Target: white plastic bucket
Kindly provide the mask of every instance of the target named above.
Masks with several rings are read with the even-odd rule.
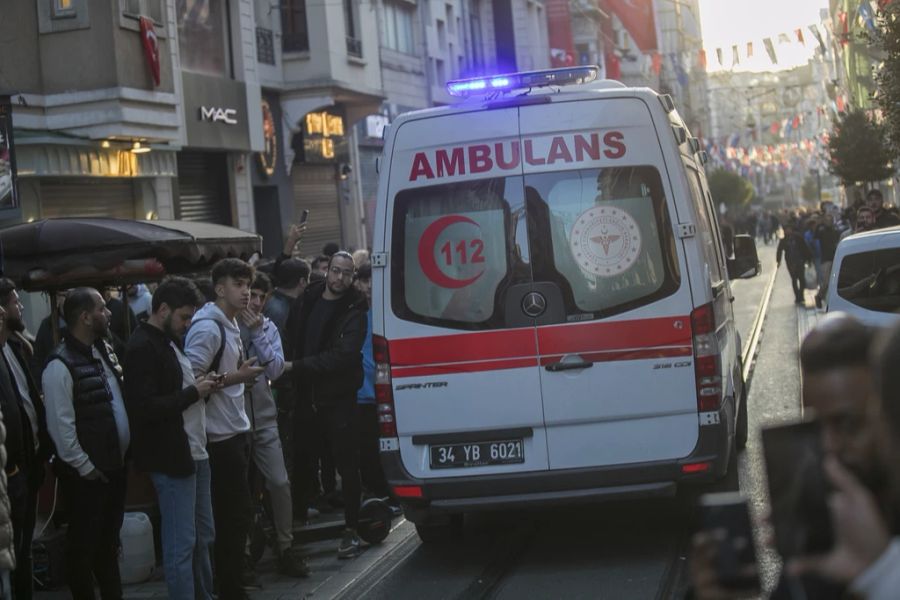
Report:
[[[146,514],[138,512],[125,513],[122,527],[120,531],[120,537],[122,548],[119,560],[120,577],[123,584],[138,583],[148,580],[152,573],[155,563],[155,554],[152,525],[149,518]]]

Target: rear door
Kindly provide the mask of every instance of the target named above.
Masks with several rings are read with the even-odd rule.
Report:
[[[522,301],[532,290],[531,258],[527,235],[518,130],[518,108],[506,108],[401,122],[397,130],[390,159],[387,218],[390,260],[385,273],[384,330],[389,346],[395,410],[402,464],[416,478],[448,477],[546,470],[548,466],[534,320],[522,313]]]
[[[661,151],[648,107],[638,98],[620,98],[521,107],[521,133],[526,154],[524,179],[535,290],[546,295],[553,321],[537,326],[541,385],[550,469],[615,465],[677,458],[689,455],[697,442],[698,424],[690,323],[692,304],[682,243],[673,235],[673,223],[677,222]]]

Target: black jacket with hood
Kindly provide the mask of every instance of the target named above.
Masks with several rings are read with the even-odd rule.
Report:
[[[286,325],[285,355],[293,364],[292,374],[294,385],[301,398],[317,405],[326,405],[342,402],[356,402],[356,393],[363,381],[363,372],[361,351],[366,335],[368,307],[364,296],[354,288],[350,288],[346,294],[337,300],[331,316],[322,329],[318,350],[315,354],[303,355],[307,323],[315,303],[320,300],[325,289],[325,281],[311,283],[301,296],[296,299],[291,308]]]

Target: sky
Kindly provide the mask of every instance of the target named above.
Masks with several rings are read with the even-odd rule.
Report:
[[[739,45],[740,63],[733,70],[758,71],[769,71],[795,67],[807,62],[817,44],[808,28],[813,23],[821,25],[820,9],[827,8],[828,0],[699,0],[703,43],[707,51],[708,71],[732,70],[732,45]],[[773,66],[761,41],[771,36],[779,63]],[[797,43],[794,31],[797,27],[803,30],[805,47]],[[781,32],[790,35],[792,44],[779,44],[777,37]],[[746,56],[747,42],[753,42],[753,57],[748,60]],[[723,51],[723,66],[719,65],[715,51],[720,46]]]

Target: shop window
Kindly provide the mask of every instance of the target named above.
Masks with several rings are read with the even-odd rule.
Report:
[[[230,72],[230,63],[228,59],[229,41],[227,30],[227,2],[210,2],[206,0],[179,0],[176,6],[176,18],[178,31],[182,70],[211,75],[227,76]]]
[[[307,25],[306,9],[305,0],[282,0],[281,5],[282,27],[282,48],[284,52],[299,51],[309,51],[309,41]]]

